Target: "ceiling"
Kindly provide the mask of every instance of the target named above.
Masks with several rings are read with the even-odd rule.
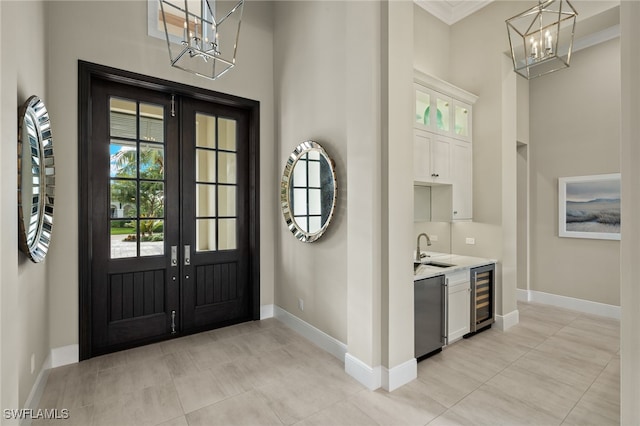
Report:
[[[453,24],[491,3],[494,0],[414,0],[414,2],[428,12],[449,25]]]

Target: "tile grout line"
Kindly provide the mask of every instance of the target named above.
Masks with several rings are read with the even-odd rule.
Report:
[[[577,400],[573,406],[568,412],[563,419],[561,424],[563,424],[577,406],[582,400],[584,397],[591,389],[596,381],[600,378],[604,371],[612,360],[615,355],[612,355],[608,362],[604,365],[600,371],[596,376],[588,387],[582,394],[578,400]]]
[[[544,340],[532,347],[530,347],[521,355],[512,361],[503,368],[487,379],[472,391],[468,393],[457,401],[443,413],[433,419],[430,423],[439,417],[445,414],[452,409],[462,401],[470,396],[484,385],[489,386],[488,382],[502,373],[507,369],[515,364],[519,360],[546,342],[550,337],[555,336],[562,330],[578,318],[577,316],[567,324],[562,325],[559,329],[544,337]],[[584,395],[584,393],[573,406],[577,405]],[[592,383],[602,374],[603,369],[596,377]],[[558,425],[562,424],[568,415],[568,413]],[[529,406],[526,400],[521,402]],[[590,386],[587,390],[591,388],[591,384]]]

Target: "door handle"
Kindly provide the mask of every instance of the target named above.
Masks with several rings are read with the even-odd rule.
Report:
[[[190,245],[185,245],[184,248],[184,264],[185,266],[189,266],[190,264]]]
[[[178,263],[177,254],[177,246],[171,246],[171,265],[172,267],[176,267]]]

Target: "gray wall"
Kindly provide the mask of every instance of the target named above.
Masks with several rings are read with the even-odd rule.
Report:
[[[277,222],[277,257],[275,302],[279,306],[343,342],[347,341],[346,317],[347,313],[347,194],[350,186],[347,180],[347,147],[345,43],[346,31],[345,19],[346,3],[342,2],[275,2],[274,44],[275,48],[275,88],[277,95],[277,170],[281,174],[289,155],[298,144],[309,139],[320,142],[335,162],[338,182],[338,207],[330,227],[322,238],[311,244],[297,241],[280,218]],[[298,309],[298,298],[304,299],[304,311]]]
[[[429,75],[435,76],[443,80],[448,81],[450,74],[450,27],[446,24],[426,11],[421,7],[414,3],[413,7],[414,11],[414,68]]]
[[[277,195],[274,142],[272,24],[272,4],[265,2],[251,2],[245,11],[236,69],[215,83],[170,68],[165,41],[146,36],[147,1],[50,2],[1,2],[2,21],[0,35],[2,43],[1,63],[1,132],[3,141],[16,141],[17,108],[31,93],[43,96],[51,115],[56,161],[56,208],[51,250],[44,263],[36,265],[17,253],[16,209],[5,209],[0,213],[2,242],[1,338],[2,407],[17,408],[24,403],[50,350],[78,343],[78,295],[77,100],[77,61],[81,59],[184,83],[259,100],[261,104],[261,250],[261,305],[273,304],[274,267],[273,226],[277,212]],[[2,199],[16,200],[16,176],[15,143],[2,144]],[[31,373],[31,354],[35,359],[35,372]]]
[[[52,264],[50,258],[39,264],[34,264],[23,254],[18,252],[17,213],[17,164],[16,160],[18,109],[31,95],[38,95],[48,105],[56,138],[56,113],[51,110],[46,78],[47,64],[45,5],[40,1],[29,2],[0,2],[1,17],[0,24],[1,57],[0,62],[0,135],[2,142],[0,146],[0,194],[10,208],[2,208],[0,212],[0,239],[2,243],[0,262],[0,301],[1,327],[0,331],[1,359],[0,376],[2,380],[1,400],[3,408],[18,408],[23,405],[49,352],[48,313],[48,299],[50,291],[47,285],[47,272]],[[30,372],[32,354],[34,358],[34,373]]]
[[[58,167],[55,234],[49,260],[50,312],[51,344],[53,348],[78,343],[78,219],[77,118],[77,63],[79,59],[258,100],[261,104],[260,130],[261,254],[261,304],[273,304],[274,255],[272,247],[274,236],[273,225],[277,211],[277,174],[275,166],[273,96],[272,13],[271,4],[267,2],[251,2],[244,9],[242,32],[238,48],[237,67],[217,81],[213,82],[170,67],[166,41],[148,36],[146,27],[147,1],[132,1],[48,2],[48,47],[51,53],[48,63],[48,79],[51,83],[49,104],[54,116],[53,126],[56,131],[56,162]]]
[[[620,305],[620,241],[558,238],[558,177],[615,173],[620,171],[620,43],[618,38],[574,53],[570,68],[530,81],[530,124],[531,140],[529,147],[531,174],[531,289],[544,292],[615,305]]]

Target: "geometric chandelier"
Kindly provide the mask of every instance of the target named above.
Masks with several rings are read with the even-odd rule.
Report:
[[[568,0],[539,0],[539,4],[518,15],[506,20],[512,59],[515,72],[528,79],[544,75],[569,66],[573,44],[577,12]]]
[[[172,66],[197,75],[214,80],[221,76],[235,66],[237,46],[244,3],[244,0],[225,1],[207,0],[159,0],[170,59]]]

